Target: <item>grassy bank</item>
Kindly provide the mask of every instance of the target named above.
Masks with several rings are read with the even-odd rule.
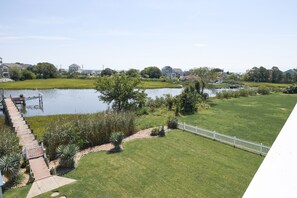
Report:
[[[39,79],[37,80],[30,80],[22,81],[10,82],[0,83],[0,87],[4,89],[15,89],[13,90],[20,89],[51,89],[55,88],[64,89],[93,89],[95,88],[94,83],[95,83],[95,79],[46,79]],[[148,89],[165,88],[179,88],[180,86],[178,85],[166,82],[154,81],[142,81],[139,87],[140,88]]]
[[[293,84],[278,83],[274,83],[258,82],[244,82],[244,85],[251,87],[255,87],[264,86],[272,88],[275,87],[281,88],[285,88]]]
[[[104,152],[90,154],[82,158],[77,168],[64,176],[78,180],[76,182],[58,189],[60,195],[64,195],[68,197],[169,197],[241,197],[245,191],[248,185],[263,159],[258,155],[252,154],[220,143],[187,133],[176,130],[168,133],[165,138],[157,138],[142,140],[137,140],[130,142],[124,143],[124,151],[116,154],[107,154]],[[11,197],[12,193],[8,191],[4,196]],[[50,197],[50,192],[39,197]],[[28,188],[17,190],[26,193]]]

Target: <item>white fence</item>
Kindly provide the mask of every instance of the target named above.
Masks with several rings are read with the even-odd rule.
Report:
[[[255,143],[244,140],[238,138],[218,133],[217,132],[204,129],[195,126],[187,125],[189,124],[179,122],[178,124],[178,128],[201,136],[221,142],[228,144],[241,149],[245,150],[262,155],[266,155],[271,147],[269,147],[262,144],[263,143],[259,144]]]

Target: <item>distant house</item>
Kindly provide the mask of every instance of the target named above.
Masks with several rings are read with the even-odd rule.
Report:
[[[7,65],[3,64],[2,63],[2,59],[0,56],[0,78],[9,78],[10,77],[9,74],[9,69]]]
[[[81,73],[81,71],[82,71],[80,66],[76,64],[71,64],[69,67],[69,72],[76,72]]]
[[[82,74],[91,75],[100,75],[101,71],[102,70],[82,70],[81,72]]]
[[[33,66],[29,64],[17,63],[2,63],[2,58],[0,58],[0,77],[3,78],[10,78],[9,71],[10,68],[16,68],[20,70],[23,70],[29,68],[27,67],[31,67]]]
[[[162,75],[163,75],[169,78],[173,78],[180,77],[184,75],[184,72],[179,68],[173,68],[170,66],[166,66],[162,68]]]

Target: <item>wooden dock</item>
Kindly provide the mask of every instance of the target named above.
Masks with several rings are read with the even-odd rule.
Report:
[[[48,166],[46,162],[47,160],[46,155],[44,151],[43,144],[40,145],[31,130],[25,119],[19,111],[14,100],[11,98],[4,98],[2,102],[3,104],[3,108],[6,119],[7,124],[13,127],[14,130],[19,138],[19,142],[23,149],[23,153],[28,161],[30,166],[30,176],[35,179],[31,189],[26,197],[33,197],[53,189],[57,188],[66,184],[74,182],[75,180],[54,176],[51,176]]]

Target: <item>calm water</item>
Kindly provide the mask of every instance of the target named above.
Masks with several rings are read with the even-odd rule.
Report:
[[[18,97],[21,93],[26,97],[42,95],[43,97],[43,108],[40,108],[39,104],[38,99],[32,100],[27,101],[26,109],[22,109],[23,114],[28,117],[29,116],[49,115],[64,114],[81,114],[94,113],[102,111],[108,109],[108,105],[104,103],[98,99],[99,93],[92,89],[49,89],[47,90],[7,90],[3,93],[6,96]],[[162,89],[149,89],[145,91],[148,95],[148,97],[155,98],[156,96],[160,97],[166,94],[170,94],[175,96],[181,93],[182,89],[177,89],[166,88]],[[219,90],[204,90],[211,96],[215,96],[216,93],[222,91],[223,89]],[[1,110],[0,114],[3,114]]]

